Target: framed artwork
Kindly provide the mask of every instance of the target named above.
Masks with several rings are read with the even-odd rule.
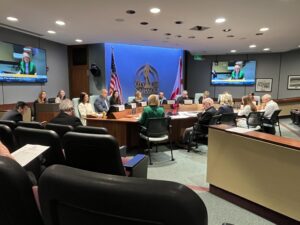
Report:
[[[300,75],[289,75],[288,78],[288,88],[286,89],[293,90],[300,90]]]
[[[272,85],[273,79],[271,78],[260,78],[256,79],[256,86],[255,91],[258,92],[271,92],[272,90]]]

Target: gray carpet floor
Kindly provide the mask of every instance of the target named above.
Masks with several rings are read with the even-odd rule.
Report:
[[[220,225],[225,222],[236,225],[271,225],[274,224],[252,213],[226,201],[206,191],[209,185],[206,181],[207,153],[208,150],[206,145],[201,145],[194,151],[189,153],[183,149],[177,149],[173,151],[174,155],[175,161],[170,161],[170,150],[163,146],[160,146],[158,153],[153,151],[152,155],[153,165],[150,165],[148,171],[148,178],[151,179],[172,181],[187,185],[189,187],[197,193],[203,200],[207,208],[209,225]],[[281,136],[300,140],[300,127],[292,124],[290,119],[280,119],[282,135]],[[276,135],[280,135],[278,131]]]

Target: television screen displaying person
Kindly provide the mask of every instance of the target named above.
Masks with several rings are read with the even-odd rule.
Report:
[[[16,106],[14,110],[11,110],[5,113],[1,118],[1,120],[12,120],[16,122],[23,121],[23,114],[27,111],[28,107],[28,106],[25,102],[21,101],[20,101],[16,103]]]
[[[55,99],[55,103],[59,103],[63,100],[66,99],[66,95],[64,90],[60,90],[58,93],[56,98]]]
[[[241,66],[238,64],[237,63],[234,67],[234,71],[233,69],[231,76],[231,79],[244,79],[245,74],[244,71],[241,70]]]
[[[178,97],[176,102],[178,103],[176,104],[184,104],[184,100],[188,100],[189,99],[188,94],[189,93],[185,90],[183,91],[182,92],[182,93],[180,97]]]
[[[24,52],[23,55],[22,61],[20,63],[20,72],[18,73],[23,74],[36,75],[36,67],[32,61],[31,62],[31,58],[28,52]]]
[[[108,111],[110,107],[109,102],[107,98],[108,92],[106,89],[102,89],[101,91],[101,95],[96,99],[94,103],[95,111],[98,112],[108,112]]]
[[[110,105],[119,105],[121,104],[120,95],[119,97],[119,92],[116,90],[114,90],[112,94],[112,96],[111,96],[109,101]]]
[[[62,101],[61,102],[59,106],[60,113],[54,118],[49,122],[52,123],[60,124],[64,125],[70,125],[74,127],[81,125],[83,125],[81,121],[78,117],[74,116],[74,110],[72,101],[70,99],[66,99]]]

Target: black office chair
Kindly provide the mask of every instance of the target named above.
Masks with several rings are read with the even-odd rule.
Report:
[[[171,138],[171,127],[170,123],[171,119],[170,117],[165,117],[163,118],[149,118],[147,121],[146,127],[142,126],[141,130],[140,135],[141,138],[147,141],[147,143],[148,149],[147,149],[149,157],[150,164],[152,164],[151,157],[151,152],[150,143],[158,144],[159,143],[169,142],[170,146],[171,156],[171,161],[174,161],[172,145]],[[156,153],[157,151],[157,144],[156,146]]]
[[[7,157],[0,156],[0,179],[1,183],[0,188],[0,216],[1,220],[0,223],[4,225],[42,225],[43,223],[36,204],[34,197],[32,188],[32,184],[26,172],[16,161],[11,159]]]
[[[193,129],[189,137],[188,143],[187,150],[189,153],[192,149],[192,144],[194,140],[195,143],[195,147],[198,148],[198,144],[200,143],[200,140],[205,140],[203,141],[206,145],[207,144],[208,132],[208,126],[211,125],[216,125],[220,123],[220,120],[222,115],[218,114],[220,115],[214,115],[210,120],[208,125],[199,124],[198,122],[193,125]]]
[[[17,149],[14,135],[12,131],[8,126],[1,124],[0,125],[0,140],[9,150],[11,152],[15,151]]]
[[[75,132],[83,133],[98,134],[108,134],[108,132],[107,128],[103,127],[99,127],[85,126],[77,126],[74,131]]]
[[[226,124],[231,126],[235,126],[237,125],[236,122],[237,114],[235,113],[225,113],[221,115],[220,122],[222,124]]]
[[[275,127],[278,126],[279,130],[280,136],[282,136],[281,131],[279,119],[279,115],[281,111],[280,109],[276,110],[275,110],[272,115],[270,119],[268,118],[263,118],[263,128],[266,132],[270,126],[273,130],[274,128],[275,133],[274,134],[276,133]]]
[[[15,121],[9,120],[0,120],[0,124],[6,125],[9,126],[12,131],[15,131],[13,130],[17,127],[17,123]]]
[[[63,141],[63,147],[65,152],[66,160],[67,165],[77,168],[97,172],[118,175],[126,175],[130,176],[143,177],[147,177],[148,157],[141,154],[136,156],[123,165],[120,153],[119,146],[116,140],[113,136],[109,135],[79,133],[75,132],[69,132],[64,135]]]
[[[14,132],[15,134],[16,140],[19,148],[27,144],[37,144],[46,146],[50,146],[50,149],[43,154],[44,158],[47,161],[43,162],[44,166],[49,166],[53,164],[65,164],[65,160],[63,152],[61,145],[60,139],[57,133],[51,130],[42,129],[38,129],[23,127],[17,127]]]
[[[65,125],[52,123],[47,123],[45,127],[46,129],[55,131],[59,136],[62,141],[63,137],[65,134],[66,133],[74,130],[73,126],[69,125]]]
[[[262,126],[264,112],[250,112],[246,119],[246,121],[248,128],[253,127]]]
[[[33,121],[29,122],[19,121],[17,124],[18,128],[19,126],[24,127],[31,128],[40,129],[44,129],[44,126],[39,122]]]
[[[199,196],[185,185],[168,181],[150,180],[138,178],[130,178],[121,176],[109,175],[76,169],[59,165],[55,165],[46,169],[39,181],[39,194],[41,205],[42,214],[47,225],[81,225],[85,224],[94,225],[102,224],[113,225],[117,224],[128,225],[152,225],[156,224],[173,225],[208,225],[207,210],[205,205]]]
[[[300,113],[298,109],[292,109],[290,112],[292,123],[296,124],[297,125],[298,124],[297,117],[299,114]]]

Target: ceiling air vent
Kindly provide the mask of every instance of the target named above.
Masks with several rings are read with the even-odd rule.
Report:
[[[209,27],[201,26],[195,26],[191,28],[190,29],[190,30],[201,31],[203,31],[209,29]]]
[[[1,23],[0,22],[0,27],[1,27],[17,31],[28,34],[35,36],[42,37],[45,35],[37,33],[31,31],[20,28],[5,24]]]

